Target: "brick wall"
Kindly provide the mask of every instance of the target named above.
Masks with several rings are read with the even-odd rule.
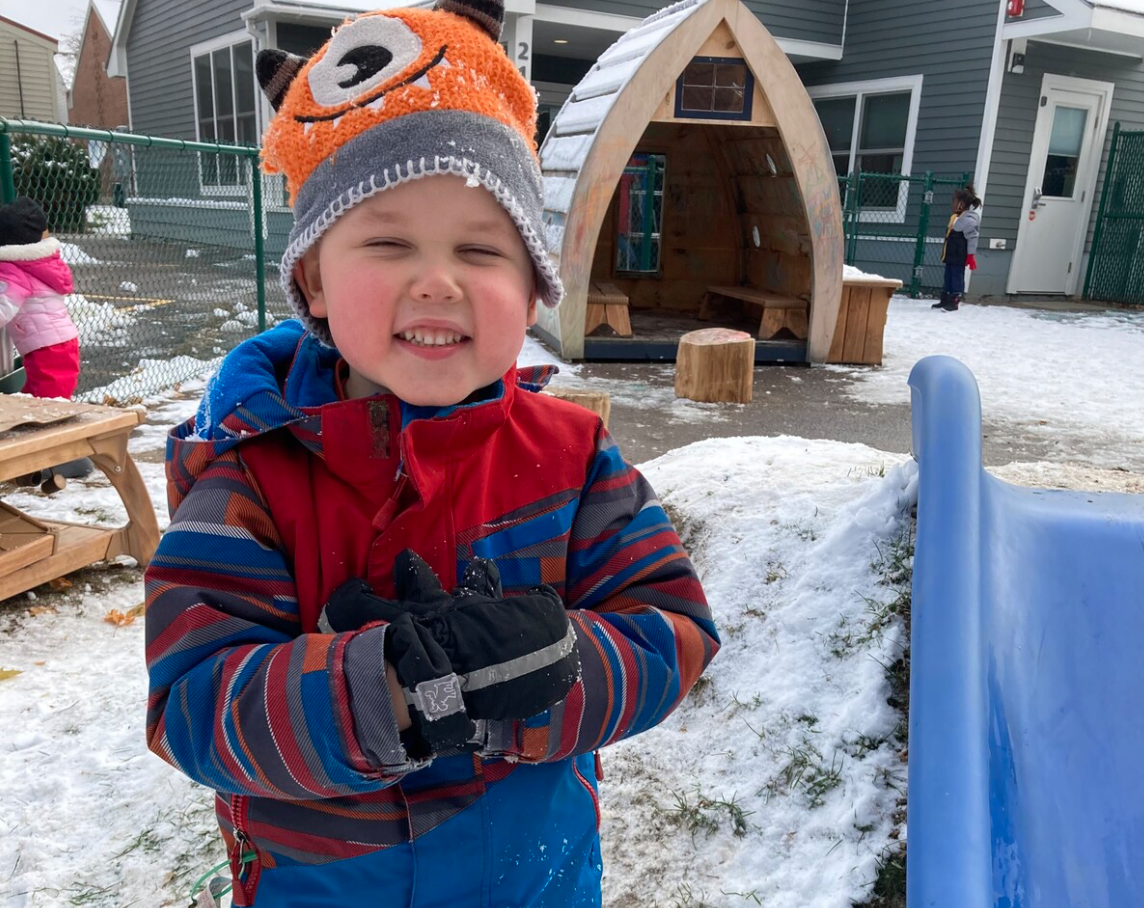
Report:
[[[110,36],[100,17],[93,8],[89,11],[87,24],[73,82],[69,120],[70,125],[97,127],[111,129],[128,125],[128,113],[126,79],[122,77],[109,78],[106,69],[110,48]]]

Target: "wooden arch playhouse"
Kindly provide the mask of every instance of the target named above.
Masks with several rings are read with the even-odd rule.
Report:
[[[646,19],[607,50],[575,89],[555,119],[540,152],[545,184],[545,219],[550,248],[557,257],[567,293],[562,307],[540,312],[539,334],[570,359],[674,359],[679,335],[712,324],[746,328],[757,334],[756,361],[825,362],[830,352],[843,290],[843,238],[837,179],[818,116],[792,64],[755,15],[738,0],[683,0]]]

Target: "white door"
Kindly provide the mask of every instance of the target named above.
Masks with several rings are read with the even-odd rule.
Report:
[[[1042,86],[1017,243],[1009,274],[1008,293],[1073,294],[1077,289],[1082,254],[1107,126],[1113,84],[1046,74]]]

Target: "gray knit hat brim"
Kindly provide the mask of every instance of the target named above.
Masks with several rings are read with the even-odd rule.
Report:
[[[333,347],[327,320],[314,317],[293,275],[296,263],[343,214],[364,200],[402,184],[433,175],[457,175],[488,190],[512,218],[533,261],[539,298],[549,307],[558,306],[564,290],[547,247],[542,220],[542,177],[535,157],[518,132],[491,118],[462,110],[415,112],[383,123],[356,136],[319,164],[300,188],[294,206],[295,222],[281,263],[280,278],[285,293],[307,328],[322,342]]]

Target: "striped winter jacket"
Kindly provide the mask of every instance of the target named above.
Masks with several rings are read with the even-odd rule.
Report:
[[[598,418],[581,408],[536,393],[552,370],[512,370],[478,402],[439,410],[409,407],[390,396],[340,401],[337,390],[338,356],[290,321],[241,345],[223,362],[195,419],[171,431],[167,468],[171,523],[147,571],[148,738],[150,749],[195,780],[217,790],[217,814],[237,878],[236,905],[546,906],[600,904],[600,865],[593,751],[658,724],[680,701],[718,650],[718,638],[695,571],[647,482],[625,462]],[[450,588],[474,556],[496,559],[508,595],[545,582],[563,594],[575,629],[583,676],[563,703],[528,721],[485,723],[482,750],[414,763],[401,745],[384,677],[384,626],[334,635],[316,633],[317,618],[330,593],[349,577],[364,577],[383,595],[393,595],[393,558],[406,547],[419,552]]]

